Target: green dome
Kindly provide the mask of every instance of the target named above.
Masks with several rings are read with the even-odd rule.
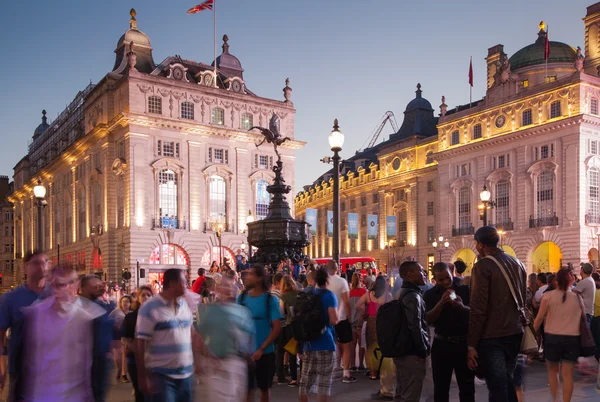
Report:
[[[546,33],[541,30],[536,41],[536,42],[519,50],[513,55],[509,59],[510,66],[512,71],[525,67],[534,65],[545,64],[544,53],[544,46]],[[551,41],[549,42],[550,52],[548,63],[573,63],[577,57],[577,51],[565,43]]]

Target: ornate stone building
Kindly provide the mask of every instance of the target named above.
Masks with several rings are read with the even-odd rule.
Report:
[[[262,137],[257,133],[247,131],[254,125],[265,126],[274,112],[279,117],[281,134],[293,138],[280,148],[284,164],[284,176],[288,184],[294,183],[294,151],[304,144],[294,139],[294,110],[291,100],[291,89],[286,81],[283,101],[261,98],[248,88],[240,61],[230,53],[227,35],[223,37],[223,52],[216,60],[217,66],[183,59],[176,54],[155,65],[149,38],[138,29],[133,9],[129,28],[117,43],[114,68],[95,85],[91,84],[49,125],[44,114],[41,125],[36,129],[28,153],[15,167],[15,191],[11,198],[15,206],[16,229],[15,236],[17,259],[34,248],[38,234],[34,228],[37,214],[32,189],[39,178],[47,188],[43,235],[45,249],[54,261],[67,261],[76,265],[81,273],[99,272],[106,280],[120,281],[123,269],[130,270],[135,285],[139,274],[140,282],[160,280],[162,271],[172,267],[188,270],[193,278],[200,267],[207,267],[221,256],[230,260],[244,249],[246,224],[249,213],[259,219],[266,216],[269,197],[265,187],[274,175],[271,169],[275,156],[271,146],[254,146]]]
[[[476,257],[472,236],[475,228],[481,225],[480,193],[485,186],[491,193],[492,208],[487,210],[488,221],[503,231],[503,247],[520,258],[531,272],[555,270],[569,262],[576,267],[583,261],[597,262],[600,236],[600,3],[588,7],[584,23],[585,52],[560,42],[549,41],[549,57],[545,58],[546,30],[542,23],[535,42],[508,56],[501,45],[492,46],[487,53],[487,89],[485,97],[475,102],[449,109],[442,97],[436,138],[431,145],[437,149],[433,156],[435,162],[429,174],[436,177],[435,234],[449,238],[449,247],[441,252],[444,260],[462,259],[471,267]],[[380,152],[369,168],[374,174],[374,182],[358,185],[355,191],[367,198],[372,197],[374,191],[393,194],[398,182],[384,181],[388,157]],[[421,236],[423,223],[428,217],[420,208],[414,218],[418,222],[416,227],[409,227],[408,239],[415,239],[418,259],[424,263],[423,255],[435,252],[426,236]],[[324,192],[322,183],[318,182],[313,187],[297,196],[297,211],[316,204]],[[429,182],[429,176],[421,178],[418,170],[414,181]],[[342,186],[347,186],[349,176],[347,172]],[[418,197],[417,205],[421,208],[424,202]],[[315,255],[325,255],[317,249]]]
[[[0,271],[2,279],[0,285],[0,293],[5,290],[10,289],[13,285],[14,259],[14,216],[13,205],[7,200],[13,190],[13,182],[10,182],[8,176],[0,176]]]

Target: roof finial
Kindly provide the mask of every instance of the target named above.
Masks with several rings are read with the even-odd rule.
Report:
[[[539,29],[542,31],[545,31],[546,29],[546,25],[544,21],[541,21],[539,25]]]
[[[131,15],[130,24],[130,29],[136,29],[137,31],[137,22],[136,18],[135,18],[137,14],[135,9],[133,7],[130,11],[130,17]]]
[[[284,96],[285,100],[285,102],[290,102],[292,90],[293,89],[289,86],[290,82],[289,78],[286,78],[285,82],[285,86],[283,89]]]
[[[229,53],[228,36],[225,34],[223,37],[223,42],[224,42],[222,46],[223,52],[224,53]]]
[[[417,98],[421,98],[421,93],[422,93],[421,89],[421,85],[419,82],[417,85],[416,96]]]
[[[47,123],[47,119],[46,115],[47,113],[45,109],[43,110],[42,111],[42,115],[43,115],[42,119],[42,123],[45,124]]]

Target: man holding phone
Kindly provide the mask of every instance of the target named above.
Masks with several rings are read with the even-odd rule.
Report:
[[[423,298],[426,304],[428,324],[435,326],[435,335],[431,353],[433,378],[434,382],[434,402],[448,402],[450,385],[453,371],[455,372],[459,389],[460,402],[475,402],[474,374],[467,366],[467,339],[469,320],[469,286],[455,284],[447,263],[439,262],[432,267],[432,273],[437,285],[424,293]]]

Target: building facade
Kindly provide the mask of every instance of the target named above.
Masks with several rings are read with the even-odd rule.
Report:
[[[255,125],[266,126],[274,113],[278,115],[281,134],[293,139],[279,149],[283,159],[285,181],[294,183],[294,151],[304,144],[294,139],[294,108],[287,79],[282,101],[259,97],[246,86],[240,61],[230,53],[227,35],[223,37],[223,51],[216,61],[216,66],[183,59],[179,56],[168,57],[158,65],[154,63],[150,39],[137,28],[136,14],[132,9],[129,30],[117,41],[115,67],[99,83],[86,87],[56,120],[49,125],[44,113],[41,125],[36,129],[28,153],[15,167],[15,191],[10,199],[16,208],[15,253],[18,259],[37,244],[35,199],[31,190],[39,179],[47,189],[47,206],[43,211],[43,245],[54,262],[70,262],[82,273],[97,273],[107,280],[120,282],[124,270],[131,272],[133,284],[160,281],[163,270],[174,267],[186,270],[193,280],[198,269],[222,258],[230,260],[244,250],[246,223],[249,214],[258,219],[266,216],[269,197],[265,187],[274,177],[272,170],[275,154],[270,146],[256,147],[263,136],[248,130]]]
[[[0,293],[11,288],[14,284],[13,280],[14,268],[14,216],[13,205],[7,200],[13,190],[13,182],[10,182],[8,176],[0,176],[0,266],[1,280],[0,285]]]
[[[435,141],[436,152],[431,157],[435,160],[431,175],[435,176],[435,236],[443,235],[448,240],[449,248],[433,249],[430,238],[419,235],[419,225],[429,217],[419,209],[416,217],[416,234],[407,236],[416,239],[417,259],[424,263],[423,254],[438,255],[446,261],[461,259],[471,268],[476,258],[473,237],[475,229],[482,225],[483,206],[479,196],[484,187],[490,191],[492,204],[486,211],[489,223],[498,227],[503,235],[502,245],[506,251],[519,257],[531,272],[555,271],[561,266],[589,261],[597,264],[600,235],[600,120],[598,105],[600,98],[600,3],[588,7],[584,23],[585,53],[564,43],[549,41],[549,56],[544,53],[547,32],[541,23],[536,41],[508,57],[502,45],[491,46],[487,55],[487,90],[484,98],[470,104],[449,108],[442,97]],[[314,186],[296,197],[297,209],[300,204],[310,207],[314,201],[305,201],[317,197],[319,186]],[[387,165],[385,155],[381,154],[371,169],[384,172]],[[397,184],[381,182],[383,192],[393,192]],[[363,185],[357,192],[371,196],[368,187]]]

